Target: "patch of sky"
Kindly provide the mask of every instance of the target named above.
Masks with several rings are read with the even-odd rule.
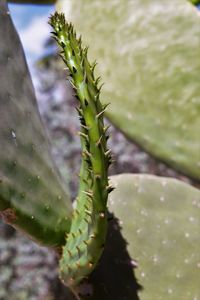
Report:
[[[44,47],[45,43],[50,36],[50,27],[48,24],[48,18],[54,10],[54,5],[37,5],[13,4],[9,4],[9,7],[12,19],[14,23],[21,40],[26,56],[29,66],[31,69],[34,62],[45,54],[45,50]]]
[[[53,11],[53,5],[41,5],[13,4],[9,4],[9,8],[13,21],[15,25],[18,30],[23,28],[29,25],[32,21],[35,18],[49,14]]]
[[[51,28],[48,24],[48,20],[49,16],[53,13],[55,9],[53,5],[47,5],[13,4],[9,4],[9,8],[12,19],[21,40],[25,54],[26,58],[32,77],[35,87],[37,83],[37,77],[35,73],[35,63],[43,56],[48,54],[47,51],[48,50],[45,46],[45,44],[50,37]]]

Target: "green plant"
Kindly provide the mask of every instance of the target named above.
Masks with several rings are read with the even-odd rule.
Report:
[[[127,136],[152,155],[193,178],[200,179],[200,162],[199,151],[200,147],[199,130],[200,125],[199,84],[200,61],[199,56],[199,28],[200,24],[198,11],[188,0],[176,0],[167,1],[152,0],[142,1],[136,0],[110,1],[108,6],[107,0],[99,1],[82,0],[76,1],[69,0],[58,2],[58,8],[63,11],[79,32],[84,35],[84,40],[90,47],[90,54],[92,58],[98,58],[97,73],[101,75],[105,85],[101,95],[101,102],[108,101],[112,104],[106,113],[107,117]],[[123,98],[123,106],[120,105]]]
[[[139,283],[144,288],[138,289],[138,295],[140,300],[185,299],[199,299],[200,295],[199,287],[200,271],[200,255],[198,250],[200,243],[199,229],[200,213],[200,191],[176,179],[159,177],[148,175],[142,175],[125,174],[112,177],[112,184],[116,188],[109,198],[109,208],[120,221],[123,236],[128,243],[127,248],[130,255],[134,260],[132,264],[136,266],[135,275]],[[131,294],[126,299],[132,299]],[[104,299],[103,294],[102,297],[96,299]]]
[[[72,25],[65,23],[63,15],[55,14],[51,19],[55,37],[62,49],[62,55],[71,75],[71,81],[79,101],[78,111],[81,123],[82,162],[79,192],[72,217],[72,209],[61,179],[57,173],[48,151],[48,147],[36,107],[36,102],[29,74],[25,63],[21,46],[10,19],[5,2],[0,6],[0,30],[2,37],[6,27],[8,33],[0,48],[0,67],[3,71],[0,76],[0,101],[2,116],[0,126],[1,149],[0,154],[0,209],[5,221],[20,228],[40,242],[59,250],[63,247],[60,262],[60,274],[63,281],[74,290],[76,295],[80,294],[81,299],[137,299],[139,293],[140,300],[163,299],[170,295],[170,299],[184,299],[185,295],[190,299],[198,299],[199,257],[198,247],[199,243],[199,221],[200,191],[174,179],[132,175],[121,175],[112,177],[111,182],[116,189],[110,196],[108,204],[110,212],[119,219],[119,225],[116,218],[111,219],[107,232],[107,196],[112,187],[108,184],[107,171],[111,158],[106,145],[107,137],[103,122],[104,107],[99,100],[100,89],[94,75],[94,65],[90,65],[87,58],[87,49],[81,47],[81,41],[77,39]],[[93,291],[89,297],[78,285],[82,278],[88,275],[93,270],[88,282],[93,286]],[[133,276],[133,267],[137,267],[136,274],[139,285]],[[97,265],[105,243],[105,250],[99,265]],[[176,251],[182,255],[184,261],[179,260]],[[16,84],[17,78],[22,83],[20,87]],[[130,243],[127,247],[124,238]],[[178,229],[174,230],[176,224],[179,224]],[[181,280],[175,279],[180,274]]]
[[[108,182],[107,170],[111,160],[110,150],[108,150],[106,145],[108,137],[106,133],[107,129],[103,123],[103,116],[106,106],[102,106],[99,100],[100,89],[98,85],[99,79],[95,80],[94,73],[95,64],[91,67],[87,59],[87,49],[82,49],[81,42],[77,40],[72,26],[65,23],[64,16],[56,14],[51,19],[51,23],[54,28],[56,37],[64,52],[64,59],[72,75],[74,88],[80,101],[80,106],[78,110],[81,122],[81,129],[80,133],[83,152],[82,153],[83,160],[80,175],[80,188],[77,200],[77,206],[71,219],[71,208],[54,169],[47,148],[47,143],[36,108],[36,103],[27,67],[21,60],[21,46],[12,25],[6,6],[1,11],[1,29],[3,34],[4,27],[8,28],[10,34],[1,48],[2,68],[5,72],[1,79],[1,108],[5,113],[1,120],[1,137],[2,141],[1,160],[1,183],[0,187],[1,205],[1,214],[6,222],[21,229],[45,245],[60,248],[65,242],[65,237],[68,233],[66,246],[63,247],[63,256],[60,261],[61,278],[69,285],[74,285],[94,269],[103,250],[107,228],[107,196],[112,189]],[[21,79],[24,89],[14,84],[17,77]],[[16,63],[14,68],[6,68],[7,63],[12,63],[12,59]],[[27,126],[30,115],[34,122]],[[16,49],[13,57],[12,49]],[[9,87],[6,81],[9,77]],[[34,139],[34,144],[29,141]],[[32,160],[28,161],[31,154]]]
[[[1,140],[0,155],[0,206],[1,214],[4,218],[6,222],[24,230],[36,240],[45,245],[55,247],[59,247],[65,242],[65,235],[69,230],[72,210],[70,201],[63,184],[53,163],[49,152],[49,148],[45,133],[42,126],[38,111],[33,87],[28,69],[23,56],[23,50],[20,42],[8,13],[6,2],[0,3],[0,31],[2,37],[6,31],[7,33],[0,47],[0,91],[0,109],[1,113],[0,124],[0,136]],[[16,77],[19,80],[16,85]]]
[[[67,285],[75,285],[89,273],[92,271],[98,262],[104,248],[105,240],[107,229],[107,197],[112,188],[108,183],[108,176],[107,172],[111,159],[110,151],[107,147],[107,142],[108,136],[106,135],[107,127],[104,126],[103,117],[106,107],[101,104],[99,97],[101,88],[98,87],[99,78],[95,79],[94,73],[95,63],[92,65],[88,62],[87,53],[87,48],[83,48],[81,44],[81,39],[77,40],[75,32],[72,25],[66,23],[64,15],[56,13],[50,18],[50,23],[54,30],[53,34],[56,40],[62,49],[62,57],[70,73],[71,79],[70,81],[74,89],[75,94],[79,101],[78,111],[81,123],[81,131],[80,131],[82,150],[82,163],[80,175],[80,187],[78,196],[76,200],[77,205],[72,218],[71,228],[66,241],[66,245],[63,248],[63,256],[60,262],[61,277]]]

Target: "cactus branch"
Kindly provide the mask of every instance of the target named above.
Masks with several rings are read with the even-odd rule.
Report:
[[[103,250],[102,244],[104,244],[107,230],[107,201],[108,193],[112,190],[108,183],[108,168],[111,154],[107,147],[107,138],[106,131],[103,120],[103,115],[106,107],[101,104],[99,97],[100,93],[99,78],[95,79],[94,70],[96,63],[90,64],[87,57],[88,48],[82,46],[81,38],[76,38],[76,33],[72,25],[67,23],[63,14],[55,13],[50,19],[50,24],[53,28],[53,36],[61,48],[61,56],[69,71],[70,75],[70,81],[73,87],[80,105],[77,110],[79,114],[81,125],[81,130],[79,133],[81,141],[82,151],[82,164],[80,172],[80,186],[72,221],[70,232],[66,240],[66,244],[63,248],[62,257],[60,261],[60,276],[62,281],[67,285],[73,287],[89,274],[95,267],[98,262]]]

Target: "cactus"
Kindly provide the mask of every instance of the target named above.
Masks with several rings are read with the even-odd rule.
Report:
[[[71,214],[72,209],[70,201],[61,179],[56,170],[52,161],[45,133],[42,126],[37,107],[34,91],[24,56],[23,50],[17,34],[12,23],[7,7],[6,1],[0,0],[0,34],[1,38],[0,55],[0,110],[1,114],[0,123],[0,137],[1,141],[0,154],[0,211],[4,221],[16,227],[21,229],[34,239],[45,245],[59,247],[65,242],[65,234],[69,231]]]
[[[144,175],[122,174],[124,175],[113,176],[111,181],[116,190],[109,196],[109,209],[119,220],[122,234],[128,243],[127,249],[131,257],[135,272],[136,280],[141,287],[138,292],[138,296],[140,300],[163,299],[170,299],[174,300],[181,299],[199,299],[200,295],[199,285],[200,271],[200,257],[199,250],[200,238],[199,234],[200,206],[200,191],[193,187],[176,179]],[[99,291],[101,296],[96,296],[94,300],[108,299],[101,294],[97,286],[97,294]],[[122,274],[122,279],[127,275]],[[129,294],[128,299],[132,299]],[[123,260],[121,264],[123,267]]]
[[[9,32],[0,47],[1,67],[1,96],[0,103],[3,114],[0,122],[2,147],[0,153],[1,180],[0,191],[0,203],[1,215],[6,222],[25,231],[34,239],[48,246],[60,247],[64,242],[67,234],[66,244],[63,248],[62,257],[60,261],[60,274],[63,281],[68,285],[73,286],[94,269],[103,251],[107,228],[107,197],[112,188],[108,183],[107,171],[111,160],[110,150],[107,149],[107,130],[103,122],[103,115],[107,105],[102,106],[99,100],[101,87],[98,86],[99,78],[95,79],[94,74],[95,63],[91,66],[87,58],[87,48],[82,48],[80,38],[78,41],[72,26],[65,23],[64,16],[56,14],[51,18],[51,24],[54,28],[55,37],[63,49],[63,58],[72,76],[72,82],[81,106],[77,108],[80,117],[81,125],[80,135],[82,146],[82,165],[80,173],[80,187],[72,220],[71,219],[71,209],[60,177],[56,172],[48,150],[48,146],[36,106],[36,101],[29,73],[25,62],[21,45],[10,18],[6,2],[1,2],[0,24],[2,36],[4,31]]]
[[[200,62],[199,57],[199,13],[187,0],[154,0],[142,1],[138,0],[112,1],[108,5],[107,1],[90,0],[76,1],[70,0],[58,2],[58,8],[65,12],[67,17],[76,27],[78,32],[84,35],[85,42],[90,46],[91,57],[98,60],[97,70],[106,84],[102,92],[102,101],[107,101],[111,103],[106,116],[130,138],[143,147],[146,151],[184,173],[200,180],[200,147],[199,130],[200,126],[199,83]]]
[[[120,174],[110,178],[111,184],[116,188],[108,197],[109,220],[108,234],[103,255],[99,264],[84,285],[76,287],[82,300],[108,300],[112,299],[119,300],[123,299],[132,300],[173,299],[171,300],[183,299],[191,300],[200,298],[199,283],[200,262],[199,245],[200,241],[199,232],[200,208],[200,191],[193,187],[176,179],[147,175]]]
[[[93,273],[89,279],[91,294],[90,296],[83,295],[81,300],[108,300],[112,299],[119,300],[123,299],[132,300],[172,299],[197,300],[200,298],[199,284],[200,272],[200,257],[199,250],[200,238],[199,234],[200,206],[200,191],[193,187],[176,179],[146,175],[121,174],[111,177],[111,182],[116,189],[109,195],[108,205],[109,211],[114,214],[114,218],[109,222],[110,228],[104,254],[100,264]]]
[[[76,296],[93,300],[108,299],[139,299],[143,300],[171,298],[169,299],[197,299],[200,295],[198,290],[199,264],[200,257],[198,251],[199,237],[198,233],[199,223],[200,191],[176,180],[145,175],[120,175],[112,177],[110,185],[108,181],[108,168],[111,162],[111,155],[107,145],[107,129],[104,125],[103,117],[107,106],[100,103],[100,95],[99,78],[95,78],[94,70],[96,63],[90,64],[87,55],[87,49],[82,46],[81,38],[77,39],[73,26],[65,21],[64,15],[56,13],[50,19],[54,37],[62,49],[61,55],[68,69],[72,86],[79,102],[78,111],[81,124],[80,134],[82,149],[82,164],[80,174],[80,186],[72,216],[70,203],[62,181],[51,159],[45,135],[36,106],[35,96],[20,42],[12,24],[5,1],[0,1],[0,34],[4,38],[0,48],[0,68],[4,71],[0,73],[0,104],[1,108],[0,131],[1,146],[0,151],[0,205],[1,215],[5,221],[23,230],[33,238],[46,245],[62,249],[59,265],[61,280],[75,292]],[[90,296],[85,297],[84,285],[77,285],[93,271],[89,281],[93,289]],[[109,210],[116,218],[111,218],[107,211],[107,203],[108,193],[113,189],[112,184],[116,189],[109,198]],[[121,253],[113,255],[114,247]],[[120,234],[116,217],[122,230]],[[131,267],[135,268],[135,278]],[[97,265],[102,254],[101,264]],[[111,222],[108,227],[108,216]],[[107,244],[104,254],[104,244]],[[4,32],[9,32],[5,37]]]
[[[66,244],[63,248],[63,255],[60,261],[60,275],[63,281],[69,286],[74,286],[79,282],[90,272],[94,269],[103,251],[107,229],[107,211],[106,207],[108,194],[113,188],[109,186],[107,172],[111,159],[110,150],[107,149],[107,136],[103,121],[103,117],[106,107],[100,103],[99,98],[101,87],[98,88],[99,78],[95,79],[94,70],[96,63],[90,64],[87,57],[87,48],[82,48],[81,39],[77,39],[76,34],[71,24],[67,24],[63,14],[55,13],[50,20],[50,24],[53,28],[53,33],[54,37],[62,49],[62,57],[70,73],[72,86],[79,101],[79,106],[77,109],[80,118],[81,126],[80,134],[82,147],[82,164],[80,174],[80,187],[72,220],[71,228],[66,240]]]

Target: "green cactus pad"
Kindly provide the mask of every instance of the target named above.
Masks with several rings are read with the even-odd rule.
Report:
[[[63,1],[58,2],[58,8],[66,12],[67,19],[73,22],[78,32],[82,34],[85,43],[90,46],[90,54],[93,59],[97,59],[98,63],[97,69],[105,84],[102,95],[102,101],[111,102],[107,115],[113,123],[117,126],[128,136],[154,156],[166,162],[175,168],[195,178],[200,179],[200,138],[199,134],[200,120],[199,76],[200,70],[199,47],[200,23],[199,12],[192,4],[185,0],[148,0],[144,1],[138,0],[109,1],[89,0],[75,1],[71,0]]]
[[[34,91],[26,63],[22,47],[17,34],[10,18],[6,3],[6,1],[0,1],[0,34],[1,38],[0,49],[0,156],[0,212],[5,222],[9,223],[14,226],[21,229],[29,235],[43,244],[56,247],[61,245],[65,240],[65,233],[69,231],[70,221],[72,208],[68,195],[65,189],[62,185],[62,181],[54,166],[49,151],[49,147],[44,130],[42,125],[37,107]]]
[[[189,300],[200,300],[200,294],[199,284],[200,280],[200,254],[199,250],[200,244],[200,191],[182,182],[175,179],[145,175],[138,175],[127,174],[123,175],[113,176],[111,181],[115,189],[109,198],[109,209],[119,220],[122,235],[127,240],[127,249],[131,257],[133,266],[137,266],[134,270],[137,282],[141,287],[138,292],[138,296],[140,300],[150,300],[154,299],[159,300],[167,299],[174,300],[180,299]],[[124,284],[126,288],[126,275],[122,273]],[[108,299],[101,294],[102,297],[96,299]]]

